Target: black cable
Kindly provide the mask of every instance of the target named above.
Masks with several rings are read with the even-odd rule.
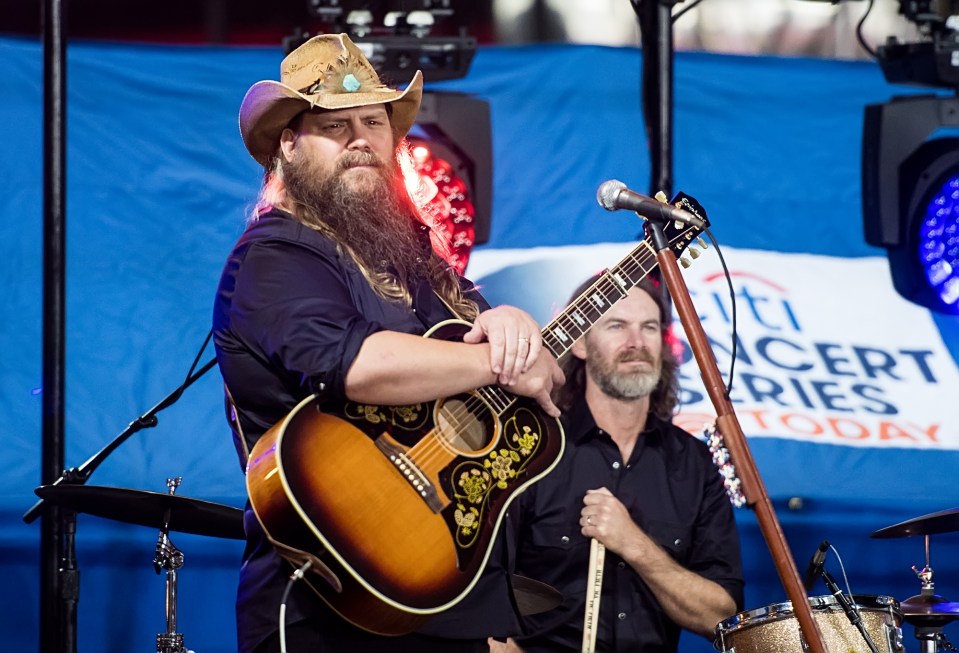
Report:
[[[733,385],[735,363],[737,356],[737,310],[735,293],[730,274],[718,243],[709,229],[707,228],[705,232],[717,253],[729,290],[731,304],[730,315],[732,340],[730,352],[731,358],[728,379],[726,386],[726,399],[730,399],[731,390]]]
[[[671,20],[674,23],[682,16],[686,13],[700,4],[704,0],[692,0],[688,5],[681,10],[672,15]]]
[[[873,8],[874,0],[868,0],[867,8],[861,18],[858,22],[855,30],[857,39],[861,47],[870,55],[875,59],[878,59],[878,53],[868,45],[865,40],[862,33],[863,24]]]

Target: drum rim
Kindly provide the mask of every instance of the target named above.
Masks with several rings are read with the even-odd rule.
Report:
[[[790,600],[755,609],[741,612],[719,623],[715,628],[716,636],[721,637],[752,625],[762,617],[764,623],[770,623],[780,620],[794,617],[794,609]],[[885,595],[863,594],[853,594],[853,602],[858,608],[870,610],[891,610],[901,624],[901,614],[898,602],[892,597]],[[835,596],[831,595],[809,596],[808,601],[811,608],[818,609],[834,607],[841,608]]]

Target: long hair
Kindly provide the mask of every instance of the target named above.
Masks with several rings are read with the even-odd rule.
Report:
[[[273,208],[284,210],[292,215],[303,224],[318,231],[335,243],[340,253],[352,261],[376,293],[385,299],[401,303],[408,307],[412,307],[412,296],[405,280],[388,271],[378,271],[360,257],[352,247],[341,239],[319,215],[308,206],[292,197],[283,178],[282,162],[278,153],[266,169],[256,203],[249,218],[250,222],[256,221],[259,217]],[[473,320],[479,315],[479,305],[464,294],[458,275],[435,251],[431,250],[426,266],[429,283],[433,289],[457,316],[465,320]],[[410,198],[409,205],[411,219],[424,223],[419,211]]]
[[[672,350],[671,314],[665,290],[657,279],[647,276],[636,285],[654,300],[659,309],[662,328],[661,371],[660,379],[650,398],[650,412],[660,418],[667,421],[671,419],[679,403],[679,387],[678,362]],[[566,376],[566,381],[555,394],[554,401],[563,412],[567,411],[585,394],[586,380],[586,365],[584,360],[569,354],[561,363],[561,367]],[[601,277],[602,273],[592,277],[579,286],[570,297],[570,303],[581,295]]]

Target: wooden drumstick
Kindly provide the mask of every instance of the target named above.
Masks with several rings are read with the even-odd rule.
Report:
[[[582,653],[594,653],[599,625],[599,610],[603,578],[605,551],[605,546],[596,539],[591,539],[584,617],[584,627],[582,647]]]

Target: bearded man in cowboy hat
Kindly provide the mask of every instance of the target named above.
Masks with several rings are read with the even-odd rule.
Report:
[[[214,307],[214,339],[228,400],[228,413],[242,467],[259,439],[310,394],[321,403],[348,401],[371,405],[411,405],[499,383],[514,394],[534,399],[548,416],[559,416],[549,392],[564,379],[556,361],[541,347],[540,328],[528,314],[514,307],[491,308],[471,283],[458,276],[431,248],[430,235],[405,189],[395,155],[416,117],[422,94],[422,77],[419,70],[404,91],[385,87],[364,55],[345,35],[321,35],[306,42],[282,60],[280,81],[263,81],[251,86],[240,108],[240,131],[248,151],[266,170],[255,214],[225,264]],[[414,633],[397,637],[377,636],[344,620],[301,581],[283,600],[292,568],[271,543],[261,519],[248,505],[245,517],[247,541],[237,600],[239,652],[262,653],[280,651],[279,606],[285,605],[285,648],[292,653],[336,651],[485,651],[486,635],[513,631],[506,573],[492,573],[496,554],[470,594]],[[459,342],[421,337],[432,325],[457,316],[474,324]]]

